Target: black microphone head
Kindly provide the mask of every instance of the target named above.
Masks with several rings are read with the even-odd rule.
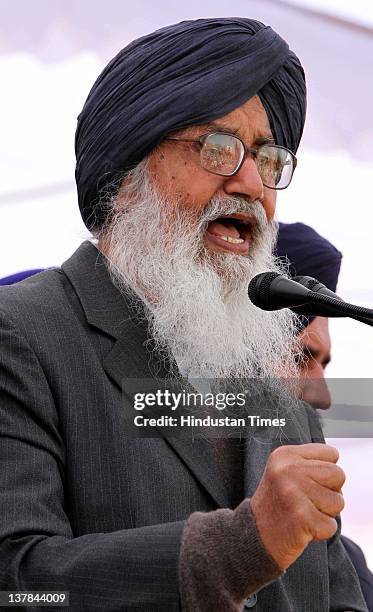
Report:
[[[301,284],[309,289],[315,293],[325,295],[343,301],[336,293],[331,290],[318,280],[312,277],[308,276],[294,276],[293,280]]]
[[[343,301],[338,295],[329,289],[322,283],[313,277],[307,276],[296,276],[292,279],[315,293],[331,297]],[[333,307],[319,303],[313,305],[309,304],[304,307],[300,306],[293,309],[296,314],[301,314],[311,316],[322,316],[326,317],[331,316],[336,317],[338,315]],[[343,316],[342,314],[338,316]]]
[[[310,291],[302,285],[293,281],[278,273],[274,272],[266,272],[256,275],[250,282],[248,288],[248,295],[253,304],[264,310],[278,310],[285,307],[290,308],[297,306],[306,304],[309,300]]]
[[[317,285],[320,288],[326,287],[321,282],[314,278],[309,276],[295,276],[294,275],[293,280],[301,284],[311,290],[317,292]]]
[[[253,304],[261,308],[263,307],[260,304],[264,298],[265,302],[267,296],[269,292],[270,286],[273,280],[281,275],[275,272],[266,272],[256,275],[250,282],[248,288],[248,295]]]

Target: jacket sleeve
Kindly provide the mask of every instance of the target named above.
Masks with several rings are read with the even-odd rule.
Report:
[[[245,599],[280,576],[282,571],[266,551],[261,541],[250,505],[250,499],[246,498],[235,510],[221,509],[206,513],[196,512],[192,514],[186,523],[183,533],[179,567],[181,599],[183,612],[215,612],[219,610],[226,612],[240,612]]]
[[[35,353],[8,316],[0,313],[0,590],[35,591],[70,591],[70,610],[113,610],[142,609],[158,611],[175,611],[180,610],[177,573],[180,544],[184,521],[106,533],[91,533],[74,537],[73,529],[65,510],[65,501],[67,493],[65,478],[67,467],[64,442],[57,411],[49,385]]]

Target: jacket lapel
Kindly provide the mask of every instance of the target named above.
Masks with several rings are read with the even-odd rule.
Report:
[[[136,390],[151,392],[161,388],[167,378],[167,369],[164,364],[156,364],[145,348],[141,340],[133,342],[133,336],[130,344],[123,340],[118,340],[103,362],[105,370],[127,396],[129,400],[128,405],[133,406],[132,395],[126,391],[126,380],[133,379],[127,382],[140,381]],[[167,434],[163,427],[158,427],[157,432],[175,452],[214,500],[219,507],[229,507],[229,501],[226,489],[222,481],[217,467],[212,455],[208,441],[199,439],[194,440],[181,437],[174,437]],[[180,377],[179,381],[172,380],[172,391],[177,392],[187,388]],[[126,372],[126,379],[123,378],[123,372]],[[130,412],[129,419],[133,418]]]
[[[149,348],[149,338],[145,321],[139,314],[143,311],[141,302],[134,296],[124,297],[113,284],[107,271],[103,255],[90,242],[84,242],[69,260],[62,265],[62,269],[69,279],[75,290],[81,303],[88,323],[113,337],[114,343],[110,351],[103,359],[103,367],[108,375],[125,394],[126,392],[126,381],[131,379],[158,388],[157,380],[166,380],[169,376],[171,364]],[[219,507],[229,507],[228,495],[210,450],[208,440],[194,440],[177,437],[169,437],[160,426],[158,431],[198,481],[210,495]],[[184,382],[180,376],[176,382],[182,391]],[[176,364],[172,363],[173,370],[178,372]],[[175,380],[172,380],[173,390],[175,386]]]

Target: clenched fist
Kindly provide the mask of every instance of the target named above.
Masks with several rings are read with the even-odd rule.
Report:
[[[337,529],[337,523],[334,517],[344,508],[344,501],[341,489],[345,481],[345,475],[342,469],[335,464],[340,456],[336,448],[324,444],[313,443],[296,446],[282,446],[273,451],[268,460],[263,476],[257,489],[251,500],[251,506],[264,547],[283,571],[299,557],[310,541],[327,539],[333,536]]]

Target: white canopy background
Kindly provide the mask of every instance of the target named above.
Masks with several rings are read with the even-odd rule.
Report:
[[[309,95],[307,122],[303,141],[298,153],[298,166],[292,186],[278,199],[278,219],[285,221],[302,221],[308,223],[334,243],[344,254],[338,292],[347,300],[369,306],[373,305],[373,285],[371,271],[373,203],[373,6],[370,0],[357,0],[352,4],[344,0],[307,0],[286,2],[279,0],[230,0],[228,8],[226,0],[189,0],[183,7],[171,0],[140,0],[131,4],[118,0],[95,2],[87,0],[35,0],[31,2],[16,0],[1,0],[0,5],[0,69],[2,88],[0,103],[0,218],[1,222],[0,277],[28,268],[60,265],[88,234],[79,216],[74,183],[74,155],[73,144],[76,119],[91,85],[104,65],[117,51],[134,38],[169,23],[198,17],[239,15],[255,18],[269,24],[281,34],[301,59],[306,71]],[[372,440],[347,440],[337,440],[348,476],[345,492],[344,531],[363,545],[366,554],[373,567],[373,495],[368,479],[368,464],[373,461]],[[327,371],[330,377],[373,377],[372,347],[373,330],[354,321],[332,321],[333,360]]]

